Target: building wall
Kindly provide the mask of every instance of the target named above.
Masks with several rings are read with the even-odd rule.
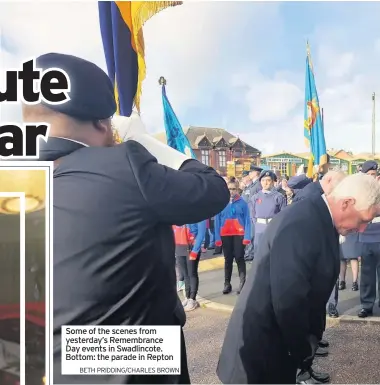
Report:
[[[262,157],[261,164],[265,165],[273,169],[273,167],[290,176],[295,175],[298,168],[301,164],[308,167],[308,159],[297,157],[291,154],[283,153],[285,154],[277,154],[275,155]],[[338,168],[345,172],[349,174],[355,173],[357,165],[365,162],[365,159],[358,159],[350,161],[343,159],[337,157],[331,156],[331,164],[333,168]]]
[[[203,162],[202,151],[208,151],[209,156],[208,157],[209,161],[208,165],[219,171],[223,176],[227,175],[227,162],[233,161],[237,164],[241,163],[242,164],[245,162],[250,161],[250,163],[259,164],[260,162],[260,157],[253,157],[249,154],[242,153],[231,151],[228,147],[225,151],[224,163],[220,156],[220,152],[224,150],[221,149],[193,149],[195,155],[197,159],[201,162]]]
[[[350,162],[349,171],[350,174],[353,174],[357,172],[357,166],[364,163],[367,160],[363,159],[355,159]]]
[[[297,157],[291,154],[288,153],[278,154],[271,156],[261,157],[261,164],[265,165],[272,169],[274,168],[279,171],[280,171],[282,175],[287,174],[285,175],[291,176],[295,175],[298,168],[301,165],[307,166],[309,160],[299,157]]]

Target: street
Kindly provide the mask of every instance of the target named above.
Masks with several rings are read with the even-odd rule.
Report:
[[[218,258],[204,259],[202,258],[200,265],[201,268],[199,276],[200,280],[199,287],[199,296],[208,301],[212,302],[211,306],[207,306],[218,310],[222,308],[224,309],[233,308],[237,299],[236,290],[239,285],[239,280],[237,274],[237,268],[235,263],[231,284],[232,282],[233,292],[229,295],[223,295],[222,292],[224,280],[224,261],[223,257],[216,257]],[[338,310],[340,315],[347,317],[356,317],[360,307],[359,291],[351,291],[352,281],[352,275],[350,269],[347,269],[347,273],[346,278],[347,288],[339,292]],[[380,317],[380,308],[376,305],[373,310],[376,317]],[[247,263],[247,271],[249,271],[252,265]],[[378,303],[379,299],[375,302]]]
[[[188,354],[188,362],[191,382],[197,384],[213,384],[220,383],[215,372],[222,343],[230,314],[226,312],[209,310],[202,308],[187,314],[187,322],[185,328],[186,345]]]
[[[330,342],[329,357],[315,359],[314,370],[330,372],[332,383],[339,384],[376,384],[380,383],[380,368],[379,364],[380,342],[380,323],[366,323],[357,322],[353,323],[341,323],[337,326],[327,329],[324,337]],[[219,355],[229,317],[229,312],[219,311],[201,308],[188,314],[187,322],[185,329],[189,369],[192,383],[201,384],[211,384],[220,383],[215,373]]]

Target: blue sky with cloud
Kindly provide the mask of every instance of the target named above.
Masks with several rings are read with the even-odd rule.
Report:
[[[143,85],[142,118],[151,132],[163,131],[162,105],[158,77],[166,76],[168,96],[183,126],[187,125],[221,127],[240,135],[243,139],[267,153],[284,150],[304,151],[303,136],[303,115],[306,39],[310,42],[320,101],[325,113],[325,129],[328,148],[344,148],[356,152],[371,151],[371,92],[380,92],[380,3],[374,2],[186,2],[181,6],[166,10],[150,20],[145,27],[147,77]],[[0,2],[0,24],[2,40],[0,67],[14,66],[33,55],[54,51],[74,54],[93,61],[105,69],[99,29],[96,2]],[[1,106],[1,120],[20,119],[19,107]]]

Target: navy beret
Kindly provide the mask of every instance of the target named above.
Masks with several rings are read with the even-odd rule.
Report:
[[[93,63],[75,56],[57,53],[50,53],[39,56],[36,60],[37,68],[48,69],[53,67],[64,70],[69,76],[71,85],[70,100],[65,103],[57,105],[50,105],[46,104],[50,109],[81,120],[86,121],[98,120],[110,118],[116,111],[116,103],[114,95],[114,89],[111,81],[105,72],[99,67]]]
[[[270,177],[273,181],[277,181],[277,177],[273,171],[269,171],[269,170],[267,171],[263,171],[260,176],[259,178],[260,182],[262,178],[266,177]]]
[[[378,170],[378,166],[377,162],[370,160],[365,162],[364,162],[362,166],[361,171],[362,173],[366,173],[371,170]]]
[[[293,189],[301,189],[313,181],[312,179],[307,177],[305,174],[301,174],[301,175],[290,177],[288,183],[288,187],[292,188]]]
[[[242,173],[243,178],[244,177],[249,175],[249,171],[244,170]]]
[[[252,164],[250,167],[250,171],[254,171],[261,172],[263,169],[259,167]]]

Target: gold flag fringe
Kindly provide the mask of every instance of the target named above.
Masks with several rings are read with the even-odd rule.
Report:
[[[145,49],[143,31],[143,26],[152,16],[169,7],[177,6],[184,3],[181,1],[133,1],[131,5],[132,9],[133,32],[133,36],[137,52],[138,68],[138,83],[134,103],[139,113],[140,113],[140,105],[142,89],[142,83],[146,76]]]

